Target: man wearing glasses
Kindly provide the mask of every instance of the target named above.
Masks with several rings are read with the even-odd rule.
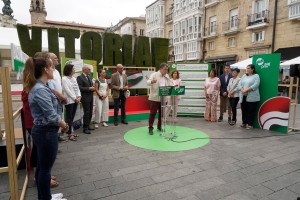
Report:
[[[150,110],[150,114],[148,122],[149,124],[149,134],[153,136],[153,126],[155,118],[155,116],[158,110],[159,115],[158,120],[157,128],[160,132],[162,130],[161,125],[161,102],[159,94],[159,86],[169,86],[170,84],[169,80],[170,80],[167,75],[169,67],[166,63],[162,63],[161,65],[160,63],[160,70],[151,74],[149,79],[147,81],[147,85],[151,86],[150,89],[149,102]]]

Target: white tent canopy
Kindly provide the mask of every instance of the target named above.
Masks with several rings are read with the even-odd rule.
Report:
[[[252,58],[248,58],[248,59],[235,63],[230,65],[230,68],[247,69],[245,68],[250,64],[252,64]]]
[[[293,59],[286,61],[280,64],[280,66],[288,66],[296,64],[300,64],[300,56],[298,57],[297,57]]]

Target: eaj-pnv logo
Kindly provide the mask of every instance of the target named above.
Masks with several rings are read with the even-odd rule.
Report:
[[[259,124],[262,129],[277,131],[286,133],[288,129],[289,110],[290,106],[290,99],[286,97],[275,97],[269,99],[261,105],[261,106],[258,113],[258,118]]]

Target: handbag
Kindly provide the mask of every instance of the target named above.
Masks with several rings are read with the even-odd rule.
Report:
[[[73,129],[76,130],[82,127],[82,119],[81,118],[73,122]]]
[[[130,90],[126,90],[124,93],[125,98],[128,98],[130,95]]]

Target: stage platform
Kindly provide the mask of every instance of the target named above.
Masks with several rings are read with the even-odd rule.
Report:
[[[131,96],[126,99],[126,108],[125,106],[126,112],[126,120],[129,121],[134,121],[145,120],[149,118],[150,111],[149,109],[148,96]],[[111,109],[109,111],[109,122],[114,122],[114,111],[115,110]],[[118,120],[120,123],[121,119],[121,109],[119,109],[119,118]]]

